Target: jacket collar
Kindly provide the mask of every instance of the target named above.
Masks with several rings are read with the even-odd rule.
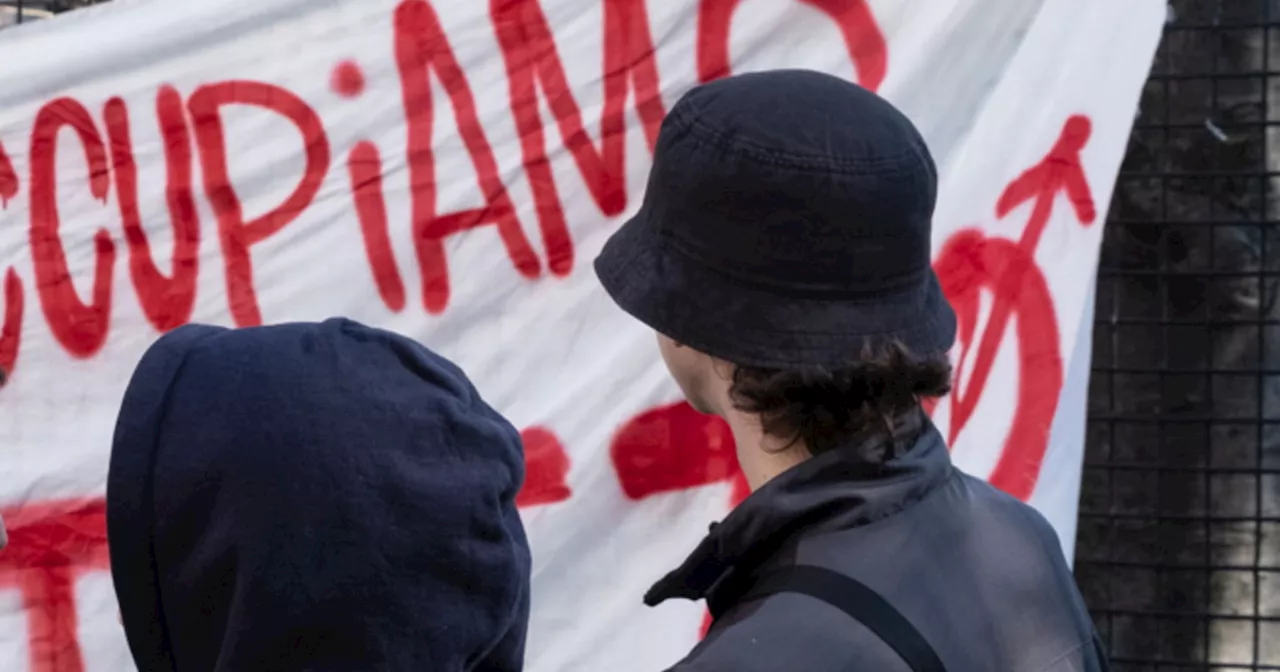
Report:
[[[947,448],[938,430],[922,414],[896,434],[895,440],[911,446],[899,456],[881,464],[870,464],[858,458],[871,446],[867,440],[857,440],[803,462],[765,484],[736,507],[721,523],[711,525],[711,530],[684,563],[656,583],[644,597],[650,607],[672,598],[709,599],[714,614],[717,588],[749,575],[798,535],[861,526],[889,517],[922,499],[948,479],[953,469]]]

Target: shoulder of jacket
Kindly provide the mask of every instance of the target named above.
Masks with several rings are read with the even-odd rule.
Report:
[[[780,672],[794,670],[809,672],[848,672],[850,665],[858,661],[871,662],[894,656],[892,650],[868,630],[835,607],[807,595],[784,593],[764,598],[735,615],[732,611],[687,658],[668,672]],[[893,672],[898,669],[891,664],[888,668],[876,667],[877,672]]]
[[[729,661],[706,662],[695,660],[689,660],[679,663],[673,667],[669,668],[664,672],[782,672],[791,668],[768,667],[747,659],[740,659]],[[849,672],[853,669],[849,667],[847,661],[826,666],[812,667],[805,667],[805,672]]]

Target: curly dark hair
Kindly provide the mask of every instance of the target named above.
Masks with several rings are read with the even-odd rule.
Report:
[[[863,456],[872,461],[893,458],[895,431],[910,414],[919,412],[922,399],[945,396],[951,389],[952,366],[946,354],[915,356],[900,342],[867,343],[859,356],[842,368],[805,367],[782,369],[736,366],[732,376],[730,398],[738,410],[759,415],[766,434],[788,441],[788,447],[800,442],[815,456],[856,438],[886,439],[872,442],[874,454]]]

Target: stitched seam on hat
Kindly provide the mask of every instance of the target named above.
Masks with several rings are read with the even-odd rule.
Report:
[[[864,162],[854,161],[832,157],[828,158],[811,155],[794,154],[757,145],[746,147],[741,146],[749,143],[740,138],[731,140],[724,136],[703,137],[700,132],[706,128],[700,125],[689,136],[694,142],[703,146],[742,156],[759,162],[800,172],[813,172],[846,176],[864,176],[870,174],[881,176],[910,174],[915,173],[900,160],[907,157],[908,153]]]
[[[833,341],[848,339],[852,338],[857,339],[880,338],[893,336],[900,332],[896,331],[856,332],[851,330],[835,332],[789,328],[769,329],[755,328],[738,325],[733,325],[733,331],[738,331],[772,336],[791,335],[799,334],[808,337],[824,338]],[[826,350],[826,345],[819,345],[815,344],[811,346],[801,345],[789,345],[785,350],[807,352]],[[703,331],[695,327],[692,329],[695,337],[712,347],[711,343],[717,338],[708,331]],[[691,342],[687,344],[697,348],[699,344]]]
[[[769,147],[745,137],[731,139],[688,114],[681,114],[679,121],[684,123],[691,132],[687,134],[692,140],[705,146],[737,153],[778,166],[796,169],[820,171],[846,175],[860,175],[872,170],[880,174],[901,174],[914,172],[903,163],[904,158],[924,160],[913,142],[904,152],[890,156],[862,159],[856,159],[793,153]]]
[[[736,325],[732,328],[736,331],[773,336],[793,335],[798,333],[808,337],[824,339],[828,341],[837,341],[853,338],[879,338],[893,336],[899,332],[892,330],[881,330],[861,333],[850,330],[833,331],[800,329],[792,327],[775,329],[750,327],[743,325]],[[683,336],[686,340],[686,344],[703,351],[707,348],[715,349],[716,334],[699,328],[696,322],[685,321],[680,328],[686,332]],[[828,344],[799,345],[787,346],[789,351],[808,352],[825,350]],[[932,324],[936,319],[935,314],[928,314],[922,322]],[[858,301],[850,300],[846,303],[863,304],[877,303],[874,301]],[[676,339],[671,333],[666,335]]]
[[[811,362],[798,362],[796,357],[779,357],[775,355],[738,357],[726,353],[726,349],[720,346],[724,343],[723,333],[719,338],[695,328],[690,331],[677,332],[670,329],[665,330],[649,325],[657,331],[698,351],[728,360],[738,365],[783,368],[806,365]],[[826,352],[832,345],[837,345],[850,339],[860,339],[864,343],[870,339],[881,339],[895,336],[895,332],[880,332],[863,334],[814,332],[807,331],[743,329],[735,326],[735,330],[768,336],[791,336],[799,333],[806,337],[823,339],[825,343],[808,345],[789,345],[783,351],[773,347],[772,352],[801,353]],[[852,354],[860,351],[862,346],[849,345],[848,349]]]
[[[815,299],[838,299],[854,303],[875,303],[886,292],[904,291],[918,284],[929,271],[927,265],[907,278],[891,284],[882,285],[874,289],[860,290],[818,289],[812,286],[798,286],[782,281],[761,280],[749,273],[737,273],[707,261],[683,249],[668,233],[663,231],[657,238],[657,244],[665,251],[679,255],[698,265],[705,270],[720,276],[738,286],[753,290],[777,290],[782,298]],[[795,292],[794,296],[786,296],[788,290]]]

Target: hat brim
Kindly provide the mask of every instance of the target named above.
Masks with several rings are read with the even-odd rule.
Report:
[[[868,340],[896,340],[916,355],[944,354],[951,348],[956,334],[956,318],[932,270],[917,286],[872,298],[795,298],[751,286],[699,264],[669,246],[649,218],[648,208],[643,208],[611,237],[593,265],[603,288],[623,310],[661,334],[704,353],[739,365],[778,368],[805,366],[840,367],[855,361]]]

